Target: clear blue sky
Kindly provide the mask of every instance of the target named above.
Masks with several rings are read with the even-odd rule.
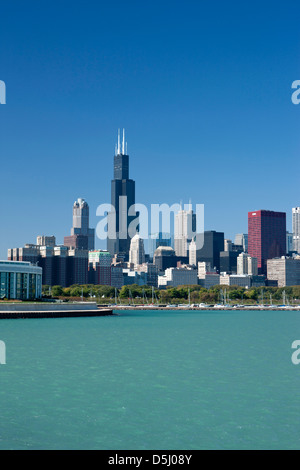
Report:
[[[276,2],[264,1],[141,1],[22,1],[1,2],[0,53],[0,77],[7,85],[7,105],[0,105],[1,207],[0,258],[7,258],[7,248],[34,242],[37,234],[55,234],[59,244],[70,231],[73,201],[83,196],[90,205],[92,227],[97,225],[96,209],[99,204],[110,201],[110,183],[113,172],[113,158],[118,126],[126,128],[132,178],[136,180],[136,201],[147,204],[184,202],[205,203],[205,228],[222,231],[231,239],[237,232],[247,232],[247,211],[263,208],[288,212],[288,229],[291,229],[291,207],[300,205],[299,177],[300,123],[300,107],[291,103],[291,83],[300,78],[300,34],[297,1]]]

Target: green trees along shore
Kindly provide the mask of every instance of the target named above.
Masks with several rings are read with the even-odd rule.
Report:
[[[92,300],[102,304],[121,303],[125,304],[129,302],[139,304],[153,303],[168,304],[188,303],[197,304],[201,303],[212,304],[221,303],[253,305],[256,304],[300,304],[300,286],[287,287],[283,288],[269,287],[255,287],[247,289],[236,286],[217,286],[207,289],[197,285],[193,286],[185,286],[171,287],[161,290],[147,286],[139,286],[134,284],[125,286],[120,289],[115,289],[114,287],[97,285],[76,285],[66,288],[59,286],[43,286],[43,296],[50,298],[57,298],[63,300]]]

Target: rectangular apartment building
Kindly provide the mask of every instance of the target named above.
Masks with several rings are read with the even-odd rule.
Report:
[[[268,260],[267,265],[267,276],[268,280],[274,281],[278,281],[278,287],[295,286],[300,284],[300,259],[281,257],[283,258],[277,259]]]

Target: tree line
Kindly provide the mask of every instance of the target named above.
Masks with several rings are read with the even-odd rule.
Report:
[[[253,287],[248,289],[237,286],[215,286],[208,289],[202,287],[198,285],[192,286],[167,287],[166,289],[160,289],[147,286],[129,285],[123,286],[120,290],[110,286],[92,285],[74,285],[66,288],[59,286],[43,286],[43,297],[54,298],[65,300],[93,300],[99,303],[114,303],[117,298],[118,302],[126,303],[127,300],[137,303],[151,303],[153,298],[155,303],[166,304],[170,303],[174,304],[190,302],[196,304],[200,303],[213,304],[224,302],[229,303],[234,303],[255,304],[259,303],[272,304],[279,304],[284,302],[291,303],[300,303],[300,286],[286,287],[282,288],[272,287]]]

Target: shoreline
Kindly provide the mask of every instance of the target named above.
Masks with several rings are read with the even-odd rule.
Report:
[[[69,318],[98,317],[118,315],[118,312],[127,311],[136,311],[153,312],[157,311],[176,312],[188,312],[192,311],[207,312],[225,312],[229,311],[233,312],[254,311],[291,311],[300,312],[300,306],[295,307],[291,306],[265,306],[261,305],[255,306],[224,306],[220,305],[203,307],[184,305],[177,306],[141,305],[111,305],[103,307],[99,305],[91,304],[75,304],[63,307],[60,305],[44,305],[42,309],[40,304],[17,304],[6,305],[6,308],[2,309],[0,304],[0,319],[51,318]]]
[[[184,306],[176,307],[152,306],[142,306],[110,306],[114,310],[132,310],[151,311],[155,310],[178,311],[250,311],[248,310],[255,311],[300,311],[300,306],[295,307],[291,306],[240,306],[232,307],[228,306],[200,307],[193,307],[189,306],[183,307]]]

